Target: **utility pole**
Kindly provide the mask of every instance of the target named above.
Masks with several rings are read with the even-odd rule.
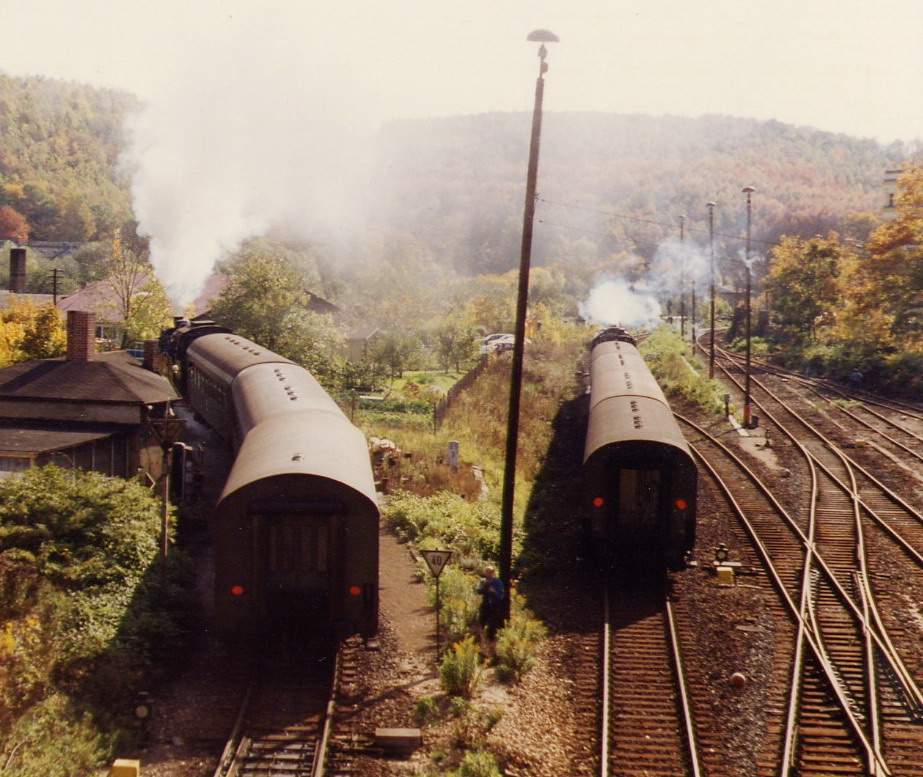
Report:
[[[502,498],[499,559],[500,577],[505,587],[506,593],[503,602],[503,619],[508,620],[510,613],[514,503],[515,495],[515,477],[525,334],[533,226],[534,219],[544,83],[544,76],[548,68],[545,59],[547,55],[546,42],[557,42],[559,37],[546,30],[536,30],[529,34],[527,40],[541,43],[539,50],[540,66],[536,84],[525,200],[513,353]]]
[[[751,306],[752,276],[750,264],[751,234],[752,210],[751,195],[756,190],[752,187],[748,186],[742,190],[746,195],[746,242],[745,255],[746,277],[745,330],[745,383],[743,417],[744,426],[748,430],[751,426]]]
[[[686,262],[684,242],[684,233],[685,215],[679,215],[680,235],[680,242],[681,246],[680,253],[680,308],[681,330],[681,336],[684,340],[685,332],[685,266]]]
[[[710,338],[709,361],[709,377],[714,379],[715,359],[715,310],[716,306],[715,291],[715,266],[714,243],[714,214],[715,202],[708,202],[706,205],[709,211],[709,243],[710,265]]]

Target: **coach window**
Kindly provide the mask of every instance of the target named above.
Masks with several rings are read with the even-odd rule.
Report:
[[[311,573],[324,574],[328,572],[329,530],[325,524],[305,522],[301,519],[284,519],[270,525],[268,540],[268,565],[270,573]]]
[[[641,524],[651,523],[656,518],[660,479],[660,473],[656,470],[644,470],[622,469],[620,473],[619,488],[619,508],[620,512],[627,522]]]

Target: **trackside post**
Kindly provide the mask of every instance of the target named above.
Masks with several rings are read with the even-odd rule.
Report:
[[[436,656],[437,664],[441,656],[440,627],[440,608],[441,610],[439,579],[442,571],[452,554],[452,551],[440,550],[422,550],[421,552],[428,567],[434,576],[436,583]]]

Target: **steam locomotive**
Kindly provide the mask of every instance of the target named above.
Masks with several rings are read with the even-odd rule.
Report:
[[[590,347],[590,407],[583,462],[585,492],[584,535],[598,561],[622,567],[681,568],[695,541],[696,520],[697,470],[693,457],[662,391],[636,347],[636,341],[622,328],[612,327],[597,334]]]
[[[283,625],[336,634],[374,634],[378,627],[378,507],[367,442],[309,372],[293,362],[211,322],[181,323],[162,340],[180,390],[193,410],[233,448],[235,458],[211,519],[214,553],[214,616],[217,629],[225,635],[254,634]]]

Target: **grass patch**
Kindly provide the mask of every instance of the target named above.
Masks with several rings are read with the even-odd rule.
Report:
[[[719,382],[707,377],[707,368],[673,327],[662,325],[639,343],[638,350],[644,357],[666,396],[674,398],[681,398],[711,412],[722,413],[725,389]]]

